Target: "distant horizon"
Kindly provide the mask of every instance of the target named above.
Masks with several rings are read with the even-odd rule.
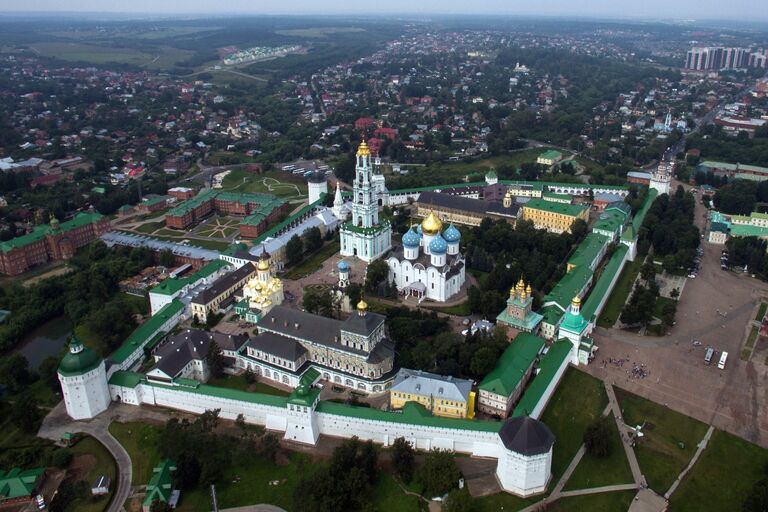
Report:
[[[338,0],[325,0],[322,9],[318,9],[318,4],[304,0],[286,0],[275,6],[252,6],[248,0],[229,0],[226,10],[212,10],[209,3],[202,0],[136,0],[128,6],[114,3],[115,9],[105,8],[105,4],[98,0],[32,0],[18,4],[19,8],[5,6],[0,9],[0,16],[21,16],[84,15],[91,17],[148,18],[228,17],[232,16],[355,17],[390,17],[413,16],[418,18],[433,17],[468,16],[476,17],[497,16],[512,18],[587,19],[597,21],[669,22],[684,23],[709,22],[739,22],[751,25],[768,22],[768,10],[762,0],[733,0],[726,2],[683,0],[672,2],[665,0],[624,1],[620,0],[589,0],[585,2],[558,0],[521,0],[511,6],[502,0],[489,0],[471,10],[455,0],[427,0],[416,3],[403,0],[392,0],[381,8]]]

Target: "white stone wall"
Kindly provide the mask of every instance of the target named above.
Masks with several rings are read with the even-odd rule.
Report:
[[[104,361],[98,367],[82,375],[65,377],[59,373],[59,379],[66,409],[69,416],[76,420],[92,418],[107,409],[111,399],[108,387]]]
[[[536,455],[527,456],[504,449],[500,452],[496,475],[503,489],[518,495],[527,496],[544,492],[551,473],[552,447],[548,453]]]

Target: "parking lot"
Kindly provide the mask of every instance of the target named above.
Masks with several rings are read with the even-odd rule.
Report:
[[[768,296],[768,285],[745,274],[721,270],[720,266],[721,246],[705,243],[701,267],[695,279],[688,279],[683,297],[678,306],[677,323],[664,338],[643,337],[631,332],[609,329],[596,329],[594,335],[599,351],[594,362],[586,370],[633,392],[764,446],[768,446],[768,415],[766,410],[768,368],[762,358],[753,357],[750,362],[740,361],[739,356],[750,322],[755,316],[760,298]],[[704,363],[706,348],[710,346],[718,352],[710,365]],[[716,368],[721,351],[730,353],[724,370]],[[640,379],[631,371],[635,364],[645,365]],[[704,212],[703,206],[697,205],[697,225]],[[625,360],[624,365],[610,364],[612,360]],[[694,340],[702,344],[695,347]]]

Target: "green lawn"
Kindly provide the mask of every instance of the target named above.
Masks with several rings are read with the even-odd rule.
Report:
[[[278,396],[288,396],[290,393],[286,391],[272,387],[262,382],[255,382],[250,385],[242,374],[237,376],[226,376],[219,379],[211,378],[208,382],[209,385],[235,389],[260,393]]]
[[[381,471],[379,478],[371,492],[370,501],[375,507],[376,510],[392,512],[419,512],[421,501],[417,497],[405,494],[396,482],[392,475]]]
[[[286,199],[306,197],[308,193],[306,179],[301,175],[294,175],[290,172],[276,171],[269,171],[262,173],[249,172],[242,169],[234,169],[224,178],[221,189],[239,192],[260,193],[271,194]]]
[[[756,316],[755,320],[759,321],[763,321],[762,320],[765,315],[768,308],[768,303],[762,302],[760,305],[758,312]]]
[[[664,494],[669,488],[682,470],[687,466],[696,450],[698,444],[703,438],[708,427],[703,423],[616,387],[616,395],[627,424],[632,426],[646,423],[643,429],[644,437],[640,439],[635,449],[639,465],[650,487],[659,494]],[[679,443],[683,443],[683,449]]]
[[[135,230],[141,233],[148,234],[154,233],[157,230],[165,227],[165,220],[160,221],[152,222],[145,223],[136,227]]]
[[[696,512],[705,510],[709,512],[727,512],[741,510],[742,502],[754,483],[765,474],[765,467],[768,462],[768,451],[754,444],[722,431],[715,431],[708,445],[697,462],[670,499],[670,510],[677,512]]]
[[[585,454],[566,484],[563,490],[573,490],[619,484],[633,483],[633,478],[618,429],[612,415],[609,415],[608,419],[611,430],[611,451],[609,456],[601,459]]]
[[[627,510],[631,504],[636,493],[635,491],[621,491],[617,492],[603,493],[565,498],[562,498],[546,509],[549,512],[566,512],[577,511],[600,512],[623,512]]]
[[[581,371],[571,367],[566,372],[561,382],[540,419],[549,427],[556,439],[554,449],[552,467],[552,479],[553,485],[557,482],[583,443],[583,434],[587,426],[600,416],[608,402],[607,395],[601,381]]]
[[[502,510],[510,512],[520,510],[541,500],[541,496],[526,499],[502,492],[492,495],[473,499],[475,506],[475,512],[497,512]]]
[[[676,300],[669,298],[659,296],[656,301],[654,308],[654,314],[657,318],[661,318],[663,308],[667,304],[674,303],[678,302]]]
[[[144,485],[148,482],[154,467],[161,459],[157,446],[162,427],[155,425],[134,422],[124,423],[112,422],[109,427],[109,432],[116,438],[129,454],[132,462],[132,485]]]
[[[106,448],[97,440],[90,436],[86,436],[70,449],[74,457],[75,456],[87,454],[95,457],[96,463],[92,469],[82,478],[88,485],[88,489],[99,476],[105,475],[109,477],[111,481],[110,494],[96,498],[89,495],[87,498],[80,498],[73,501],[66,509],[69,512],[101,512],[106,509],[118,484],[117,479],[117,468],[115,460]]]
[[[323,263],[335,255],[339,250],[339,244],[335,239],[328,242],[315,253],[310,255],[297,265],[286,272],[284,278],[295,280],[310,275],[319,269]]]
[[[312,464],[310,458],[304,454],[289,452],[290,464],[281,467],[269,461],[242,458],[235,460],[235,464],[225,470],[223,479],[216,487],[219,508],[224,508],[263,503],[279,506],[287,510],[291,510],[294,490],[301,476]],[[211,511],[210,492],[207,487],[182,494],[180,506],[176,509],[180,512],[207,512]],[[270,481],[279,481],[279,485],[270,485]]]
[[[425,304],[425,307],[430,310],[447,314],[451,315],[462,316],[467,316],[471,315],[468,300],[460,304],[448,307],[431,307],[427,304]]]
[[[610,328],[615,324],[619,317],[629,295],[638,273],[643,262],[643,258],[637,258],[633,261],[627,263],[615,285],[614,289],[609,297],[597,322],[599,326]]]

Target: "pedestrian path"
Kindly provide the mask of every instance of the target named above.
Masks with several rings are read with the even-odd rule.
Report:
[[[699,444],[697,450],[688,465],[683,470],[669,489],[663,497],[668,500],[685,476],[697,461],[699,457],[708,444],[712,434],[714,431],[714,427],[710,425],[708,430],[702,440]]]
[[[613,412],[613,416],[622,438],[622,445],[628,460],[635,484],[642,487],[647,486],[647,483],[640,469],[636,456],[632,447],[627,441],[632,435],[624,422],[618,402],[612,385],[604,381],[605,388],[609,399],[609,405]]]

